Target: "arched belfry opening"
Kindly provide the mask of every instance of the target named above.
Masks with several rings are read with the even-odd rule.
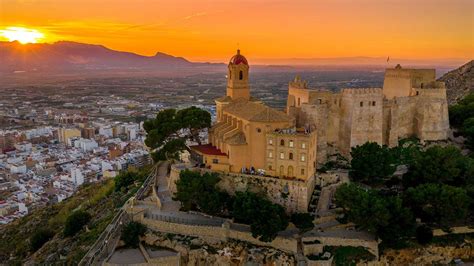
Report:
[[[242,80],[243,78],[243,71],[239,71],[239,80]]]

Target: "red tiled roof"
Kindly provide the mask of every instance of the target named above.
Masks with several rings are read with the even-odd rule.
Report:
[[[240,54],[240,50],[237,50],[237,54],[233,56],[230,60],[230,63],[237,65],[239,64],[243,64],[248,65],[248,61],[247,60],[244,56]]]
[[[200,145],[190,146],[190,148],[200,153],[207,155],[228,156],[224,153],[220,151],[221,150],[210,144],[206,144],[204,145]]]

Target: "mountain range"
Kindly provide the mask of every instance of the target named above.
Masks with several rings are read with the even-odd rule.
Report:
[[[45,70],[58,72],[79,71],[95,71],[125,69],[132,70],[169,70],[178,68],[199,67],[207,67],[220,64],[198,63],[191,62],[181,57],[177,57],[159,52],[152,56],[144,56],[129,52],[116,51],[103,46],[66,41],[60,41],[55,43],[21,44],[18,42],[0,42],[0,57],[3,61],[0,65],[0,72],[22,72],[41,71]]]

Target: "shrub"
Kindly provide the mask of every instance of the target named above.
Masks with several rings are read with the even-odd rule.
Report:
[[[137,248],[139,245],[139,237],[144,235],[147,229],[146,226],[140,223],[132,221],[125,225],[121,233],[121,239],[126,243],[124,244],[128,247]]]
[[[91,215],[87,212],[80,210],[74,212],[67,217],[64,229],[64,232],[63,232],[66,237],[75,235],[76,233],[82,229],[84,225],[85,225],[90,221],[91,217]]]
[[[433,232],[431,228],[425,225],[420,225],[422,226],[417,227],[416,232],[416,238],[418,242],[419,243],[425,245],[423,244],[427,244],[431,242],[433,238]]]
[[[308,231],[315,227],[313,223],[314,217],[308,213],[293,213],[291,217],[291,222],[298,228],[303,231]]]
[[[30,250],[34,252],[35,251],[42,247],[45,243],[49,241],[55,234],[52,230],[45,228],[47,229],[40,229],[35,232],[30,239]]]

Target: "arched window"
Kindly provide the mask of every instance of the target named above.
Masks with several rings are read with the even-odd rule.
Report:
[[[283,146],[285,145],[285,141],[283,139],[280,141],[280,145]]]
[[[293,153],[290,152],[289,155],[289,159],[292,160],[293,160]]]
[[[289,147],[293,147],[294,145],[294,144],[293,140],[290,140],[289,143]]]
[[[239,80],[242,80],[243,78],[243,73],[241,70],[239,73]]]
[[[280,159],[284,159],[284,153],[282,151],[280,154]]]
[[[284,174],[284,167],[282,164],[280,167],[280,175],[283,176]]]

